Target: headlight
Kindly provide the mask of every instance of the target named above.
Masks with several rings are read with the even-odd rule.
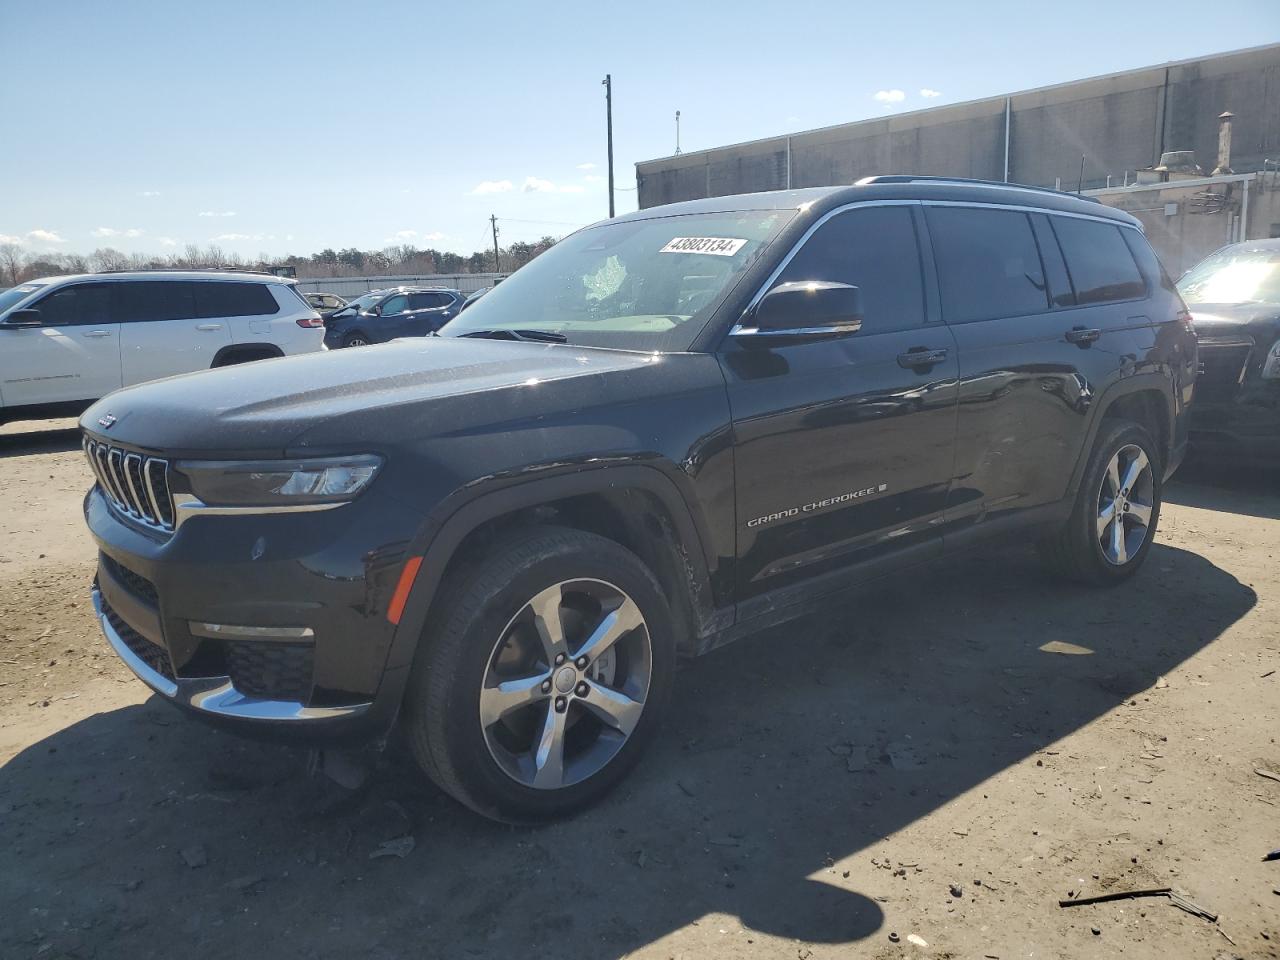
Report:
[[[1262,370],[1261,377],[1265,379],[1280,379],[1280,339],[1271,348],[1264,362]]]
[[[287,461],[185,461],[174,464],[174,470],[187,480],[194,496],[208,506],[280,506],[347,502],[354,499],[370,484],[382,465],[382,458],[375,455],[354,455]]]

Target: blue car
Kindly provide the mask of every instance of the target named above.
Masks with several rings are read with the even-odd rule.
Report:
[[[324,343],[330,349],[360,346],[385,342],[402,337],[427,336],[437,331],[460,312],[464,299],[463,294],[457,289],[418,287],[398,287],[371,292],[351,301],[344,307],[324,315],[325,334]]]

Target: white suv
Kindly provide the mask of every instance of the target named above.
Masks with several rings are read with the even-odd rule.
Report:
[[[122,386],[208,368],[323,349],[324,326],[317,312],[297,293],[291,280],[256,274],[165,271],[52,277],[25,283],[0,293],[0,421],[69,415]]]

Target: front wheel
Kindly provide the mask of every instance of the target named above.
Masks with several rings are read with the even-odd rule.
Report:
[[[1103,421],[1067,524],[1041,544],[1041,553],[1052,568],[1070,579],[1100,585],[1116,584],[1132,576],[1141,565],[1154,541],[1161,505],[1162,479],[1161,460],[1151,436],[1141,425],[1125,419]]]
[[[416,757],[427,774],[455,798],[492,819],[528,823],[566,815],[595,801],[627,775],[656,731],[670,689],[675,649],[670,611],[654,576],[637,557],[611,540],[576,530],[540,527],[495,546],[476,563],[448,578],[440,591],[447,605],[423,638],[406,702],[409,737]]]
[[[366,346],[370,342],[364,333],[359,332],[355,332],[347,335],[343,340],[343,346],[348,348]]]

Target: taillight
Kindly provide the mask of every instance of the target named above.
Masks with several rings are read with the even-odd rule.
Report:
[[[319,315],[313,315],[309,317],[301,317],[296,320],[297,325],[304,328],[317,328],[323,326],[323,321]]]

